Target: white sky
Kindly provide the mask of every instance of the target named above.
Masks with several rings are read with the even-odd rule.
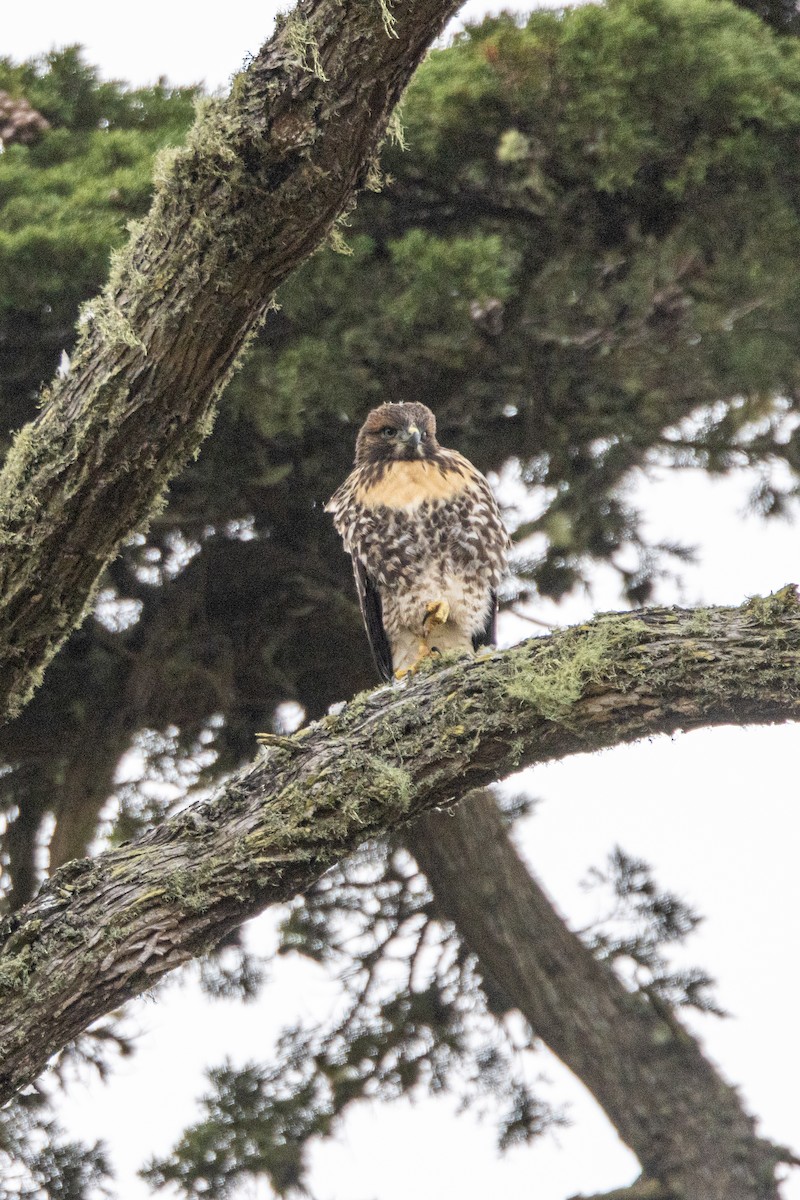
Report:
[[[46,0],[33,6],[9,5],[3,13],[0,53],[19,60],[58,47],[78,43],[85,46],[88,60],[101,68],[102,75],[143,86],[165,76],[174,84],[204,83],[211,89],[226,87],[249,55],[256,52],[271,33],[275,14],[293,7],[288,1],[257,4],[252,0],[227,0],[222,9],[204,8],[199,4],[159,0],[139,0],[134,8],[122,10],[104,0],[73,0],[69,4]],[[479,19],[483,13],[494,10],[483,0],[466,0],[452,29],[465,19]],[[546,0],[538,4],[524,5],[514,2],[497,5],[509,11],[538,7],[558,7],[556,0]]]
[[[800,899],[796,781],[800,730],[791,727],[763,730],[721,729],[577,758],[526,774],[525,783],[545,801],[521,831],[521,848],[560,906],[577,924],[588,918],[586,895],[576,886],[590,864],[601,864],[614,843],[653,862],[659,883],[686,896],[707,918],[686,956],[719,979],[718,997],[734,1017],[726,1022],[703,1020],[698,1025],[710,1053],[763,1121],[766,1134],[800,1149],[797,1090],[800,1062],[796,1009]],[[313,1184],[321,1200],[432,1200],[444,1197],[554,1200],[629,1183],[636,1166],[594,1106],[557,1063],[542,1056],[552,1099],[571,1098],[574,1128],[498,1159],[491,1125],[455,1112],[449,1100],[363,1109],[348,1120],[338,1140],[316,1152]],[[117,1165],[121,1200],[140,1200],[149,1193],[133,1174],[150,1153],[164,1153],[194,1112],[193,1099],[203,1090],[202,1067],[229,1055],[238,1061],[267,1056],[279,1026],[304,1014],[323,1018],[336,992],[315,967],[282,959],[258,1005],[209,1004],[192,990],[173,988],[156,1003],[144,999],[132,1007],[133,1020],[144,1032],[140,1053],[104,1088],[76,1089],[63,1117],[80,1136],[107,1139]],[[277,5],[228,0],[223,9],[142,0],[132,9],[86,0],[5,6],[1,52],[18,58],[79,41],[104,75],[142,84],[166,75],[172,82],[222,86],[268,35]],[[699,543],[702,565],[684,569],[683,602],[739,602],[749,594],[769,592],[800,576],[796,529],[742,516],[745,490],[740,481],[709,481],[696,473],[639,480],[638,497],[648,514],[654,536]],[[558,610],[541,604],[536,615],[561,623],[619,605],[608,579],[600,579],[596,594]],[[252,925],[256,942],[269,944],[274,918],[268,915]],[[796,1173],[785,1200],[800,1200],[800,1173]],[[464,9],[474,17],[489,7],[473,0]],[[269,1192],[261,1185],[242,1194],[258,1200]],[[521,621],[512,636],[531,632]]]

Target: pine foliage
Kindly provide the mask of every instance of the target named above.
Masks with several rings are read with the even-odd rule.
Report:
[[[421,400],[436,409],[442,440],[525,487],[527,515],[507,514],[516,531],[515,576],[503,600],[568,594],[596,561],[615,567],[626,599],[644,603],[660,575],[688,548],[649,545],[625,487],[651,465],[696,465],[719,474],[752,465],[762,473],[754,502],[765,515],[782,513],[799,488],[800,301],[800,57],[794,4],[705,0],[610,0],[562,12],[489,19],[430,56],[403,100],[402,134],[383,148],[383,188],[364,195],[337,239],[287,282],[262,336],[226,395],[217,425],[199,460],[172,487],[169,506],[111,567],[98,610],[57,658],[33,704],[0,734],[3,881],[8,905],[22,904],[36,886],[48,836],[53,864],[86,852],[111,794],[117,798],[105,835],[122,839],[251,755],[255,730],[281,726],[287,701],[310,717],[373,683],[346,560],[321,506],[349,469],[355,430],[369,407],[382,400]],[[502,1143],[534,1135],[552,1118],[516,1070],[503,1001],[433,911],[424,883],[398,848],[377,848],[371,863],[354,862],[295,908],[284,930],[284,948],[337,966],[355,989],[382,962],[379,929],[402,930],[408,970],[423,930],[432,939],[427,974],[350,992],[347,1012],[335,1028],[287,1032],[288,1075],[274,1065],[216,1071],[204,1116],[168,1161],[150,1165],[152,1183],[177,1182],[187,1195],[227,1196],[241,1176],[266,1173],[279,1195],[301,1186],[309,1139],[329,1135],[347,1104],[362,1097],[456,1087],[467,1100],[500,1103]],[[104,278],[110,253],[149,204],[154,153],[179,143],[192,117],[194,90],[103,83],[74,48],[20,66],[0,59],[0,90],[16,113],[39,114],[32,136],[8,137],[0,163],[0,441],[36,412],[36,393],[74,343],[73,322]],[[607,874],[619,902],[610,927],[592,934],[594,951],[613,962],[634,962],[636,980],[665,1002],[709,1006],[702,974],[672,972],[660,947],[689,933],[695,919],[674,899],[659,897],[642,865],[620,856]],[[210,989],[255,991],[258,967],[242,956],[238,980],[216,963],[205,972]],[[42,1194],[81,1197],[103,1174],[102,1158],[89,1156],[71,1192],[37,1182]],[[362,955],[348,959],[338,927],[366,912]],[[115,786],[116,763],[134,745],[143,753],[142,779]],[[4,1147],[19,1158],[23,1141],[12,1130]],[[248,1114],[248,1130],[232,1124],[231,1111]]]

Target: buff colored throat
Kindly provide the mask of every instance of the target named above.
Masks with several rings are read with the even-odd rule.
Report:
[[[466,483],[466,479],[457,466],[443,472],[437,463],[422,461],[399,461],[389,465],[383,477],[376,484],[357,487],[354,499],[368,507],[409,508],[417,506],[425,501],[442,501],[450,499],[462,491]]]

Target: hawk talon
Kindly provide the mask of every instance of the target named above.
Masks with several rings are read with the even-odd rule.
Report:
[[[445,624],[448,620],[450,616],[450,607],[449,602],[445,599],[438,600],[429,602],[426,606],[426,614],[423,620],[423,630],[427,632],[428,625]]]
[[[402,680],[408,676],[416,673],[425,659],[429,657],[439,657],[441,653],[437,647],[428,647],[426,643],[421,641],[418,650],[418,657],[415,662],[405,668],[400,668],[393,672],[395,680]]]

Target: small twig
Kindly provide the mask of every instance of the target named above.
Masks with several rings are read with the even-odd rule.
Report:
[[[512,606],[508,611],[517,617],[533,625],[546,629],[551,631],[558,627],[552,623],[533,617]]]
[[[288,736],[275,734],[270,732],[260,732],[255,735],[256,740],[260,745],[284,750],[291,754],[298,753],[304,749],[303,745],[293,738]]]

